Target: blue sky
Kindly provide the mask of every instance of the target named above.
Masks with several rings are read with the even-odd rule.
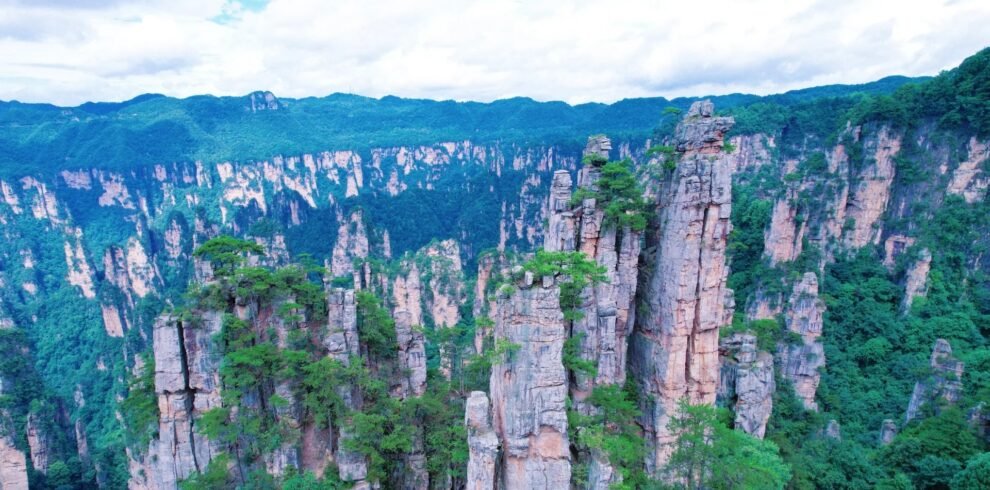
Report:
[[[529,1],[426,0],[0,0],[0,99],[73,105],[92,100],[124,100],[148,91],[183,97],[197,94],[240,95],[256,90],[270,90],[284,97],[323,96],[334,92],[480,101],[516,96],[572,102],[613,101],[629,97],[698,95],[743,92],[764,94],[829,83],[861,83],[893,74],[932,75],[958,64],[963,58],[990,44],[990,2],[983,0],[695,0]]]

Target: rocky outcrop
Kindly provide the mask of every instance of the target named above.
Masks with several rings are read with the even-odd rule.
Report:
[[[559,291],[552,276],[534,284],[532,275],[527,274],[514,294],[499,297],[495,321],[494,334],[496,341],[507,342],[518,347],[501,359],[492,367],[490,386],[494,430],[504,450],[497,473],[500,479],[500,488],[556,489],[569,487],[571,475],[570,453],[567,432],[566,404],[568,389],[566,371],[562,363],[562,351],[567,335],[559,302]]]
[[[460,253],[460,248],[456,240],[447,239],[430,245],[425,249],[425,255],[430,259],[429,300],[429,311],[435,326],[439,328],[452,327],[460,321],[459,307],[465,302],[464,291],[464,276]]]
[[[677,168],[659,199],[659,229],[655,236],[647,237],[646,260],[639,299],[641,310],[631,342],[630,365],[646,404],[641,422],[648,447],[647,470],[654,475],[664,466],[671,453],[675,435],[666,427],[676,410],[678,401],[685,398],[693,404],[714,404],[718,377],[718,344],[719,330],[731,316],[724,307],[727,294],[726,242],[730,227],[732,166],[723,150],[723,136],[733,123],[733,118],[715,117],[713,105],[706,101],[694,103],[676,130],[678,155]]]
[[[426,388],[426,365],[425,342],[423,331],[422,292],[421,275],[417,264],[413,261],[408,263],[406,273],[395,278],[392,289],[393,297],[393,315],[398,342],[400,372],[405,373],[393,393],[400,398],[423,395]]]
[[[949,343],[943,339],[937,339],[933,347],[930,362],[931,373],[926,379],[920,380],[916,383],[906,412],[906,423],[920,416],[923,406],[930,405],[937,414],[939,407],[937,402],[952,404],[958,401],[962,393],[962,376],[965,367],[963,363],[952,356],[952,349]]]
[[[34,470],[43,474],[47,474],[50,459],[51,443],[47,434],[42,426],[37,414],[31,412],[28,416],[25,431],[27,438],[30,451],[31,463]]]
[[[735,415],[734,427],[761,439],[763,439],[772,410],[772,398],[776,388],[774,377],[774,363],[773,356],[766,352],[758,351],[755,335],[737,333],[720,340],[720,373],[718,397],[719,405],[731,407]]]
[[[908,269],[905,276],[905,290],[901,308],[902,312],[910,311],[913,302],[916,297],[923,297],[927,295],[928,289],[927,281],[931,266],[932,256],[928,249],[922,249],[916,261]]]
[[[360,355],[361,350],[359,342],[357,326],[357,309],[354,291],[336,288],[328,292],[328,320],[327,337],[322,341],[330,357],[346,365],[354,358]],[[338,467],[340,478],[346,482],[353,482],[354,488],[369,487],[365,480],[368,470],[366,461],[360,454],[346,449],[341,442],[335,449],[334,459]],[[360,410],[362,403],[353,386],[339,386],[338,392],[349,410]],[[342,428],[338,431],[340,441],[352,436]]]
[[[554,175],[549,201],[550,210],[548,232],[544,247],[548,251],[580,251],[605,268],[605,280],[583,292],[580,318],[571,323],[571,336],[580,338],[580,356],[596,365],[596,376],[592,378],[575,373],[571,389],[571,397],[579,411],[586,413],[591,409],[582,402],[596,385],[624,383],[626,378],[626,361],[628,340],[635,317],[634,300],[637,287],[637,270],[639,259],[641,234],[627,227],[620,229],[606,221],[604,212],[595,198],[588,198],[577,204],[571,204],[571,180],[567,170],[558,170]],[[578,177],[578,188],[588,192],[596,192],[601,174],[600,167],[593,164],[580,169]],[[612,143],[606,136],[594,136],[589,139],[584,155],[606,160]]]
[[[844,245],[849,248],[859,248],[871,243],[878,243],[882,231],[879,225],[879,220],[886,210],[896,169],[893,159],[901,149],[901,135],[892,134],[890,127],[884,126],[879,128],[875,136],[864,137],[864,153],[872,158],[864,164],[864,168],[857,173],[855,186],[851,189],[844,213],[846,220],[851,220],[852,226],[844,233]]]
[[[772,212],[770,225],[765,234],[765,254],[771,265],[795,260],[802,253],[803,241],[807,224],[806,220],[798,220],[798,209],[793,205],[797,192],[793,189],[789,189],[786,195],[776,201]]]
[[[359,210],[351,213],[348,219],[344,220],[342,216],[338,217],[339,226],[336,241],[332,253],[330,271],[333,277],[351,276],[354,272],[354,259],[360,259],[367,258],[369,254],[369,246],[368,235],[363,218],[363,213]]]
[[[27,462],[25,454],[16,447],[11,437],[3,434],[0,438],[0,489],[7,490],[28,490]]]
[[[800,343],[781,343],[778,348],[781,375],[792,383],[795,394],[802,402],[806,409],[817,410],[815,397],[820,378],[819,369],[825,365],[824,347],[819,339],[822,333],[823,319],[825,304],[819,297],[818,278],[813,272],[807,272],[795,286],[789,300],[785,317],[786,328],[801,338]]]
[[[893,441],[897,434],[898,428],[895,422],[891,419],[885,419],[882,423],[879,438],[880,445],[884,446],[888,445]]]
[[[831,419],[827,423],[823,434],[825,438],[841,441],[842,438],[841,433],[841,426],[836,419]]]
[[[571,251],[576,249],[576,219],[570,205],[572,193],[572,181],[570,173],[566,170],[559,170],[554,173],[550,189],[548,222],[544,238],[544,249],[548,251]]]
[[[947,188],[947,193],[961,195],[969,203],[980,201],[985,198],[987,188],[990,187],[990,178],[983,169],[984,164],[990,156],[990,146],[985,142],[980,142],[973,136],[968,143],[968,158],[959,164],[953,172],[951,180]]]
[[[489,400],[486,394],[480,391],[476,391],[471,393],[466,402],[465,415],[465,423],[468,433],[468,444],[469,456],[465,482],[465,490],[495,490],[496,466],[498,456],[499,442],[491,424],[489,410]]]
[[[196,421],[201,414],[210,409],[220,406],[219,359],[212,346],[212,337],[220,332],[222,320],[220,313],[204,311],[200,324],[187,323],[170,316],[159,317],[155,322],[153,343],[155,364],[155,388],[159,404],[159,438],[151,441],[143,460],[141,471],[131,473],[131,486],[155,489],[177,489],[178,482],[196,472],[202,472],[219,451],[218,447],[197,430]]]

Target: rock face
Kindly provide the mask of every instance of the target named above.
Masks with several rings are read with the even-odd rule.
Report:
[[[465,422],[468,432],[468,441],[469,457],[466,478],[466,490],[495,490],[496,463],[498,456],[499,442],[491,424],[489,412],[489,400],[486,394],[480,391],[476,391],[471,393],[466,402],[465,417]]]
[[[158,317],[154,326],[155,389],[159,402],[159,438],[151,441],[143,465],[143,474],[132,474],[131,485],[157,489],[177,488],[177,483],[194,472],[203,471],[216,453],[218,448],[195,428],[196,419],[205,411],[220,406],[219,383],[219,358],[212,348],[212,336],[220,332],[222,320],[218,313],[203,313],[203,323],[195,326],[170,316]]]
[[[582,402],[596,385],[625,383],[628,338],[635,318],[634,300],[637,288],[637,269],[639,261],[641,233],[626,227],[620,229],[606,221],[604,212],[593,197],[575,205],[571,204],[571,179],[567,170],[559,170],[554,174],[549,201],[548,233],[544,246],[547,251],[580,251],[605,268],[605,280],[582,293],[581,318],[573,322],[571,335],[580,338],[580,356],[596,365],[597,374],[593,379],[577,374],[571,386],[571,396],[579,411],[587,413],[589,409]],[[580,169],[578,176],[578,188],[592,193],[597,190],[601,172],[599,167],[590,165]],[[590,137],[584,154],[607,159],[611,143],[606,136]]]
[[[567,375],[562,362],[562,351],[567,335],[559,302],[559,291],[552,278],[545,278],[541,284],[533,284],[531,276],[519,285],[519,290],[508,297],[499,298],[495,320],[494,335],[496,340],[517,345],[518,349],[506,355],[493,366],[490,381],[494,430],[504,450],[499,468],[500,488],[557,489],[569,487],[571,475],[570,453],[567,432],[566,402],[568,390]]]
[[[952,356],[952,349],[949,343],[943,339],[937,339],[933,347],[932,354],[930,360],[931,374],[929,378],[916,382],[906,414],[906,423],[921,415],[921,408],[927,404],[932,404],[941,398],[945,403],[953,404],[960,399],[962,388],[962,375],[965,367],[963,363]],[[934,410],[938,411],[938,405],[933,405]]]
[[[923,297],[927,295],[928,288],[927,281],[931,266],[932,257],[928,249],[923,249],[918,258],[907,271],[905,279],[905,291],[901,309],[904,312],[910,311],[913,302],[916,297]]]
[[[864,153],[874,157],[858,175],[858,182],[851,190],[845,209],[845,217],[852,220],[853,225],[844,236],[844,243],[849,248],[860,248],[871,243],[878,243],[882,231],[876,226],[878,221],[886,210],[896,169],[893,159],[901,149],[901,137],[891,133],[891,129],[885,126],[880,128],[876,137],[864,138]]]
[[[987,176],[982,167],[984,163],[990,156],[990,146],[985,142],[980,142],[973,136],[968,143],[968,158],[959,164],[953,173],[952,178],[947,189],[948,193],[961,195],[969,203],[983,200],[990,185],[990,176]]]
[[[28,415],[26,431],[31,458],[31,463],[33,468],[40,473],[47,474],[49,463],[50,449],[51,445],[48,436],[44,431],[37,414],[32,413]]]
[[[7,490],[28,490],[27,463],[26,458],[24,453],[16,448],[10,436],[4,435],[0,437],[0,489]]]
[[[823,319],[825,305],[818,295],[819,290],[817,276],[808,271],[794,287],[785,316],[786,329],[801,336],[801,342],[797,344],[782,344],[778,346],[781,375],[792,383],[796,395],[808,410],[818,410],[815,397],[820,378],[819,368],[825,365],[824,349],[819,339],[822,333]]]
[[[791,204],[797,194],[796,190],[789,188],[786,195],[776,201],[772,213],[770,226],[765,235],[765,254],[768,258],[771,265],[795,260],[802,253],[802,246],[807,224],[805,220],[798,223],[797,214],[797,209]]]
[[[328,335],[323,344],[328,352],[328,356],[347,365],[360,354],[360,349],[357,326],[357,309],[354,291],[336,288],[328,292]],[[353,482],[356,487],[367,486],[367,463],[361,455],[343,448],[343,444],[338,443],[334,456],[342,481]],[[338,390],[349,410],[360,410],[362,402],[355,393],[354,386],[339,386]],[[345,431],[340,429],[340,440],[346,439],[350,435]]]
[[[423,395],[426,388],[426,366],[425,341],[422,330],[423,322],[421,272],[414,261],[408,264],[406,274],[401,274],[394,280],[392,289],[394,306],[393,315],[399,346],[399,363],[403,372],[408,373],[393,392],[401,398]]]
[[[640,297],[641,311],[631,343],[630,364],[646,403],[642,422],[648,447],[647,468],[654,475],[668,461],[675,436],[667,427],[679,400],[683,398],[694,404],[711,404],[715,402],[718,374],[718,331],[732,317],[725,307],[726,300],[731,294],[726,285],[727,269],[725,262],[726,242],[730,228],[732,163],[723,150],[723,136],[733,123],[733,118],[713,117],[713,106],[709,101],[695,102],[676,130],[679,159],[674,175],[659,197],[659,232],[647,240],[646,263]]]
[[[363,219],[363,214],[359,211],[354,211],[346,221],[342,217],[338,220],[341,224],[338,230],[337,239],[333,249],[330,270],[334,277],[349,276],[354,273],[353,262],[355,258],[367,258],[369,253],[369,245],[368,236]]]
[[[732,406],[735,414],[734,427],[762,439],[772,411],[772,399],[775,389],[773,356],[766,352],[758,352],[756,336],[749,334],[735,334],[720,341],[720,374],[718,400],[720,405]]]
[[[896,423],[890,419],[884,419],[880,432],[879,441],[881,445],[888,445],[893,441],[897,434],[898,430]]]

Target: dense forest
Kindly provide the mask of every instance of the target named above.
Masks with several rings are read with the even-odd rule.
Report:
[[[564,477],[575,488],[977,489],[990,487],[990,208],[990,48],[933,78],[891,77],[866,85],[818,87],[771,96],[727,95],[707,99],[649,99],[581,105],[513,99],[484,104],[341,95],[293,100],[258,92],[242,98],[142,96],[123,103],[92,103],[73,108],[0,102],[0,281],[0,480],[16,489],[20,472],[33,488],[476,488],[486,448],[496,447],[493,478],[511,489],[516,465],[551,482]],[[679,341],[663,342],[683,315],[694,315],[677,384],[661,364]],[[690,289],[664,283],[690,266],[699,269]],[[668,299],[698,305],[675,316]],[[714,337],[700,326],[712,316]]]

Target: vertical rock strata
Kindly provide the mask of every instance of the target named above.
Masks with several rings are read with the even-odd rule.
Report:
[[[819,290],[817,276],[808,271],[794,287],[785,316],[786,328],[791,332],[800,336],[800,343],[782,343],[778,348],[782,376],[792,382],[796,395],[808,410],[818,410],[815,397],[820,378],[819,368],[825,365],[824,347],[818,338],[822,335],[823,317],[826,304],[818,297]]]
[[[159,403],[159,437],[151,442],[144,461],[145,483],[132,474],[132,485],[144,484],[147,488],[162,489],[176,488],[178,482],[196,472],[203,471],[217,451],[216,447],[195,428],[195,421],[205,411],[220,406],[219,383],[219,359],[215,352],[211,352],[212,336],[220,332],[222,320],[220,314],[215,312],[203,312],[201,324],[194,326],[171,316],[158,317],[154,326],[155,389]]]
[[[756,336],[749,334],[735,334],[720,341],[721,360],[718,398],[721,404],[731,406],[735,414],[734,427],[756,437],[763,438],[772,410],[772,398],[775,388],[773,356],[766,352],[758,352]]]
[[[566,405],[568,388],[566,371],[562,363],[562,351],[567,335],[559,302],[559,290],[550,276],[535,284],[531,275],[527,274],[529,280],[523,280],[518,291],[508,296],[499,298],[494,330],[495,339],[519,346],[508,353],[493,366],[490,381],[494,430],[504,449],[499,467],[500,489],[554,489],[569,488],[571,469],[567,428]]]
[[[635,316],[634,300],[637,287],[637,269],[639,261],[641,233],[627,227],[619,228],[607,222],[600,203],[594,198],[588,198],[575,205],[571,204],[571,180],[568,171],[558,170],[554,175],[551,187],[549,203],[548,234],[544,247],[548,251],[580,251],[605,268],[605,280],[583,291],[580,319],[573,321],[571,336],[580,338],[580,354],[583,359],[593,362],[596,367],[596,377],[576,375],[571,387],[571,396],[579,411],[587,413],[590,409],[582,402],[597,385],[625,383],[628,339]],[[590,164],[580,170],[578,176],[578,188],[590,192],[597,191],[601,169]],[[584,154],[606,159],[612,144],[606,136],[590,137]]]
[[[915,385],[906,414],[906,423],[921,415],[921,409],[925,404],[932,403],[940,398],[949,404],[953,404],[960,399],[962,388],[962,374],[966,365],[952,356],[952,349],[949,343],[943,339],[937,339],[934,345],[930,359],[931,375],[926,379],[918,381]]]
[[[468,434],[468,443],[469,457],[467,469],[465,486],[466,490],[495,490],[495,473],[498,454],[499,442],[491,424],[489,412],[489,400],[486,394],[480,391],[476,391],[471,393],[466,402],[465,418]]]
[[[718,331],[730,317],[725,308],[727,294],[726,242],[730,227],[732,162],[723,149],[723,136],[734,123],[732,118],[714,116],[711,101],[694,102],[674,134],[679,158],[675,172],[659,198],[659,230],[655,236],[649,237],[645,254],[646,264],[640,297],[641,311],[631,343],[630,366],[646,402],[642,423],[648,448],[647,469],[654,474],[668,462],[675,436],[667,427],[680,399],[686,399],[693,404],[714,404],[718,377]]]
[[[350,363],[352,358],[357,358],[360,354],[357,324],[357,309],[354,291],[336,288],[328,292],[328,334],[323,344],[327,350],[328,356],[346,365]],[[370,484],[365,480],[368,470],[366,461],[360,454],[346,450],[340,442],[351,436],[341,427],[334,458],[338,467],[340,478],[346,482],[353,482],[355,488],[368,488]],[[349,410],[359,410],[362,403],[353,386],[338,386],[340,396]]]

